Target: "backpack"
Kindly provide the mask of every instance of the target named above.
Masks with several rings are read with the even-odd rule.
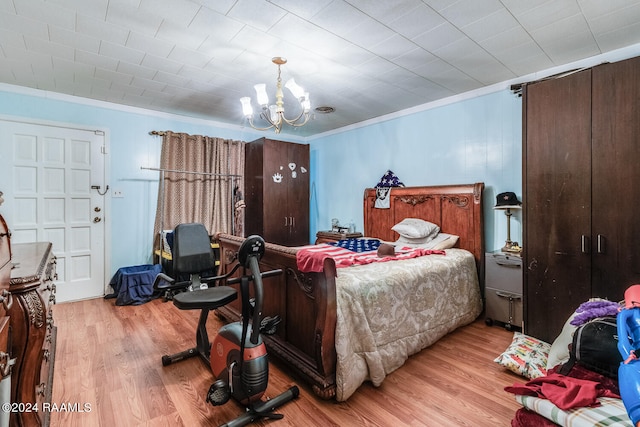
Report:
[[[616,316],[607,316],[594,319],[580,326],[575,330],[570,348],[570,359],[558,369],[558,374],[567,375],[573,366],[577,363],[590,370],[613,379],[617,379],[619,366],[622,361],[622,357],[617,347],[618,340]]]

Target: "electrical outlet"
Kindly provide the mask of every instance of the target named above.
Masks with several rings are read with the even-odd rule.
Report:
[[[112,197],[115,198],[122,198],[124,197],[123,192],[122,190],[116,190],[114,189],[112,193]]]

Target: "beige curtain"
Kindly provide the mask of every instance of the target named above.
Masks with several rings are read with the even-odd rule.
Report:
[[[160,167],[160,181],[154,231],[155,241],[154,249],[158,248],[159,237],[162,230],[170,230],[180,223],[199,222],[204,224],[211,235],[221,232],[242,235],[244,217],[242,195],[244,191],[242,177],[244,169],[244,142],[198,135],[168,132],[158,133],[163,136]]]

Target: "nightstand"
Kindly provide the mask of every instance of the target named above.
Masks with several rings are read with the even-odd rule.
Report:
[[[523,312],[522,289],[523,285],[522,257],[516,255],[499,251],[485,254],[485,323],[490,326],[495,322],[501,324],[508,330],[516,329],[521,330],[522,326]]]
[[[316,235],[316,239],[315,244],[336,242],[340,240],[355,238],[359,238],[363,237],[361,233],[357,232],[351,233],[342,233],[330,231],[319,231]]]

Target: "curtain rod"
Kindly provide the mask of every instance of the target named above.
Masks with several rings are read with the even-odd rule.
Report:
[[[141,167],[141,169],[146,170],[158,171],[165,172],[171,172],[178,173],[191,174],[204,175],[221,177],[225,177],[242,178],[242,175],[234,174],[225,174],[211,173],[192,171],[176,170],[160,168]]]
[[[166,131],[157,131],[153,130],[148,133],[151,135],[165,136],[166,135]]]

